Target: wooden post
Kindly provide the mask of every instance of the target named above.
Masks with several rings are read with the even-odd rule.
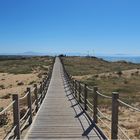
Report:
[[[42,87],[42,82],[40,82],[41,86],[40,84],[40,94],[42,94],[43,86]]]
[[[69,85],[71,84],[71,79],[70,75],[68,75]]]
[[[94,94],[93,92],[94,96],[93,94],[93,119],[95,123],[98,123],[98,117],[97,119],[98,109],[97,111],[98,105],[98,97],[97,90],[98,92],[98,87],[95,86],[93,89]]]
[[[44,84],[44,80],[43,78],[42,87],[43,92],[44,91],[45,83]]]
[[[68,84],[71,90],[71,79],[72,78],[68,77]]]
[[[75,79],[75,98],[77,98],[77,81]]]
[[[42,91],[43,89],[42,94],[42,101],[43,101],[45,94],[45,80],[43,80],[43,86]]]
[[[44,78],[44,90],[46,87],[46,78]]]
[[[69,81],[70,79],[70,84],[72,84],[72,76],[70,74]]]
[[[73,80],[71,76],[71,81],[70,82],[72,91],[73,93]]]
[[[19,99],[18,94],[13,94],[12,98],[14,102],[13,107],[13,123],[15,127],[16,125],[16,128],[14,132],[14,137],[17,137],[17,139],[20,139],[20,117],[19,104]]]
[[[32,122],[32,101],[31,92],[31,88],[27,88],[27,92],[29,92],[27,98],[27,102],[29,111],[28,116],[30,116],[29,122],[29,126]]]
[[[41,93],[40,98],[40,102],[39,100],[40,104],[42,103],[43,91],[43,82],[40,82],[41,86],[40,84],[40,95]]]
[[[119,102],[118,104],[119,94],[117,92],[113,92],[112,95],[112,118],[111,133],[111,139],[118,139],[118,116]]]
[[[87,110],[87,85],[85,83],[84,90],[84,109]]]
[[[74,97],[76,93],[75,94],[76,90],[76,83],[74,79]]]
[[[69,86],[69,78],[66,72],[65,73],[66,81]]]
[[[74,79],[72,82],[73,86],[72,90],[73,88],[73,95],[75,91]]]
[[[81,85],[79,81],[79,103],[81,103]]]
[[[49,84],[48,80],[49,80],[47,76],[46,82],[45,92],[45,96],[46,95],[48,88],[48,82]]]
[[[36,108],[36,112],[37,112],[39,108],[38,97],[37,88],[37,84],[34,84],[35,89],[34,92],[36,103],[35,102]]]

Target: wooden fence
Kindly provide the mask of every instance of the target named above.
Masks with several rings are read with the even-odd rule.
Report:
[[[120,137],[118,131],[120,131],[125,139],[126,139],[130,140],[129,136],[126,133],[121,127],[119,124],[119,118],[118,120],[119,114],[119,110],[120,104],[122,107],[122,105],[135,111],[139,113],[140,113],[140,109],[134,107],[126,103],[120,99],[119,98],[119,93],[115,92],[112,93],[112,96],[108,96],[103,94],[98,91],[98,87],[95,86],[92,88],[89,87],[85,84],[72,78],[72,77],[66,70],[63,61],[62,57],[61,59],[62,65],[64,70],[65,76],[67,80],[68,84],[69,84],[75,98],[81,106],[86,114],[87,114],[92,123],[96,124],[95,125],[96,129],[97,129],[104,139],[109,139],[100,127],[96,127],[97,124],[98,126],[98,121],[99,121],[105,125],[107,129],[109,129],[111,133],[111,139],[121,139],[121,135]],[[98,103],[101,99],[99,98],[104,98],[110,101],[112,105],[110,108],[111,108],[111,115],[110,117],[101,111],[98,106],[100,104]],[[105,119],[110,122],[111,125],[109,125],[103,120]],[[90,94],[90,98],[88,98],[89,96]]]
[[[13,122],[12,127],[8,133],[5,137],[4,139],[21,139],[21,134],[24,129],[28,126],[32,124],[33,119],[33,115],[35,115],[40,107],[47,92],[50,81],[51,78],[54,61],[53,59],[52,67],[51,65],[49,69],[48,75],[44,77],[42,81],[39,85],[36,84],[35,83],[33,88],[29,88],[28,86],[26,93],[23,97],[19,98],[19,96],[18,94],[14,94],[12,95],[12,99],[13,101],[4,109],[0,112],[0,116],[1,115],[7,112],[7,110],[12,109],[13,115]],[[22,103],[24,103],[24,109],[26,105],[26,107],[25,111],[21,114],[22,109],[20,105]]]

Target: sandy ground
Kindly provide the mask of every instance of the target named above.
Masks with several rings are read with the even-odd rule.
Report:
[[[122,77],[129,78],[131,78],[132,75],[136,75],[138,71],[139,74],[140,72],[140,70],[138,69],[132,69],[130,70],[126,70],[122,71]],[[108,73],[103,73],[99,74],[99,78],[103,76],[114,76],[118,77],[118,74],[115,72],[110,72]]]
[[[87,79],[92,77],[93,75],[90,74],[90,75],[76,76],[73,76],[73,78],[79,80],[79,81],[83,79]]]
[[[39,82],[39,78],[36,76],[39,75],[34,73],[32,74],[16,74],[18,75],[4,73],[0,73],[0,84],[2,88],[0,88],[0,108],[2,107],[4,108],[9,105],[12,100],[12,94],[19,94],[20,97],[24,95],[27,87],[32,87],[33,85],[34,84]],[[0,127],[0,139],[4,139],[2,138],[4,137],[6,132],[8,132],[8,129],[9,131],[13,118],[12,120],[12,116],[13,116],[11,111],[12,109],[6,112],[8,115],[8,123],[9,121],[8,125],[3,126],[5,127]],[[11,95],[6,99],[4,99],[6,95]],[[21,83],[21,81],[23,85],[18,85],[18,83]]]
[[[131,78],[132,74],[136,74],[137,71],[140,75],[140,69],[132,69],[130,70],[126,70],[122,71],[123,75],[122,73],[122,77]],[[107,73],[102,73],[98,74],[98,78],[97,79],[102,77],[103,76],[114,76],[118,77],[118,74],[115,72],[109,72]],[[84,79],[82,80],[90,78],[95,75],[90,75],[92,74],[88,75],[78,76],[74,76],[72,77],[78,80],[81,80]]]
[[[8,99],[3,99],[4,96],[8,94],[14,94],[19,94],[19,96],[25,95],[24,94],[25,92],[27,87],[29,87],[34,86],[29,84],[34,81],[38,82],[39,81],[39,77],[38,79],[37,74],[19,74],[17,75],[4,73],[0,73],[0,85],[3,85],[4,87],[4,89],[1,89],[0,87],[0,107],[4,107],[11,101],[12,97],[11,95],[10,96],[10,98]],[[22,85],[18,85],[18,83],[19,83],[21,82],[24,84]]]

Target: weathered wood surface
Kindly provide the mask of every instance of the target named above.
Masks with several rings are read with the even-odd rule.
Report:
[[[26,139],[48,139],[55,140],[55,139],[68,140],[73,139],[71,140],[91,139],[98,140],[100,139],[96,132],[93,125],[88,121],[88,119],[85,114],[80,107],[77,102],[73,97],[66,80],[65,79],[61,63],[58,57],[56,59],[53,70],[52,77],[48,90],[47,94],[35,118],[26,136]]]

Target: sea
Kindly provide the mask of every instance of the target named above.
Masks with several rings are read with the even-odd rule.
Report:
[[[105,60],[113,62],[118,61],[123,61],[135,63],[140,64],[140,56],[98,56],[98,58],[101,58]]]

